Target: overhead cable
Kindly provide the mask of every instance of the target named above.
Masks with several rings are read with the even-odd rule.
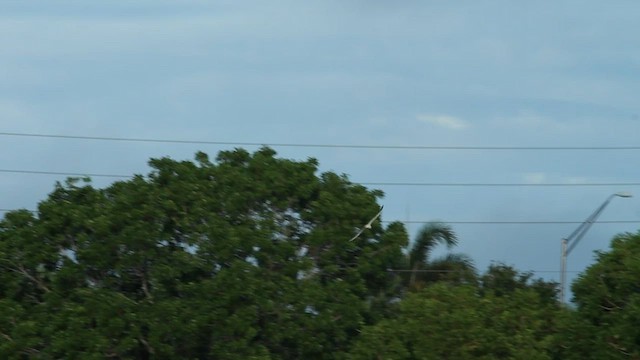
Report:
[[[407,150],[472,150],[495,151],[537,150],[558,151],[586,151],[615,150],[640,150],[640,146],[451,146],[429,145],[394,145],[350,144],[306,143],[247,142],[229,141],[190,140],[176,139],[140,138],[118,137],[55,134],[21,133],[7,132],[0,132],[0,136],[66,139],[106,141],[153,143],[162,143],[185,144],[240,146],[258,146],[281,147],[320,148],[337,148]]]
[[[421,273],[462,273],[470,271],[463,269],[455,270],[432,269],[386,269],[387,272],[414,273],[412,272]],[[559,273],[561,270],[522,270],[523,273],[531,272],[540,273]],[[583,271],[575,270],[566,272],[573,273],[578,273]]]
[[[47,171],[26,170],[4,169],[0,169],[0,173],[15,173],[22,174],[45,175],[58,175],[62,176],[83,177],[99,177],[122,178],[133,178],[133,176],[128,175],[106,174],[87,173],[75,172],[69,172]]]
[[[409,220],[405,221],[399,220],[394,221],[390,220],[381,221],[381,223],[388,224],[398,221],[407,224],[426,224],[435,222],[447,224],[460,225],[552,225],[575,224],[581,224],[583,221],[537,221],[448,221],[436,219],[434,220],[423,220],[425,221]],[[600,220],[593,223],[595,224],[633,224],[640,223],[640,219],[636,220]],[[26,210],[35,213],[38,211],[30,209],[18,209],[0,208],[0,212],[8,212],[22,210]]]
[[[395,186],[450,187],[586,187],[609,186],[640,186],[640,182],[614,182],[592,183],[464,183],[442,182],[360,182],[352,181],[355,183],[370,186]],[[133,178],[133,175],[94,173],[72,172],[49,171],[11,169],[0,169],[0,173],[32,174],[35,175],[54,175],[61,176],[84,177],[129,178]]]

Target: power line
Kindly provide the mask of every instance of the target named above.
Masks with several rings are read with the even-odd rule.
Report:
[[[428,269],[417,270],[409,269],[386,269],[387,272],[405,272],[410,273],[414,272],[421,273],[450,273],[467,272],[464,270],[450,270]],[[561,270],[522,270],[523,273],[529,272],[542,273],[559,273]],[[578,273],[583,271],[575,270],[566,272],[573,273]]]
[[[122,178],[133,178],[133,176],[127,175],[105,174],[88,173],[70,172],[45,171],[24,170],[4,169],[0,169],[0,173],[14,173],[23,174],[46,175],[52,175],[71,176],[86,177],[84,176],[93,177],[99,177]]]
[[[587,187],[610,186],[640,186],[640,182],[616,182],[594,183],[464,183],[442,182],[354,182],[355,183],[370,186],[401,186],[444,187]],[[97,173],[69,172],[10,169],[0,169],[0,173],[32,174],[35,175],[46,175],[90,177],[127,178],[133,178],[132,175]]]
[[[435,222],[440,222],[445,224],[462,225],[552,225],[575,224],[581,224],[585,221],[509,221],[455,221],[433,220],[426,220],[422,221],[412,220],[408,221],[396,220],[406,224],[425,224]],[[638,220],[602,220],[594,222],[594,224],[633,224],[640,223],[640,219]],[[26,209],[16,209],[0,208],[0,212],[8,212],[20,210],[25,210],[36,213],[36,210]],[[386,224],[396,222],[392,220],[380,221]]]
[[[581,224],[585,221],[451,221],[435,220],[435,222],[440,222],[446,224],[469,225],[540,225]],[[640,220],[603,220],[594,222],[597,224],[617,224],[640,223]],[[400,221],[409,224],[425,224],[434,222],[434,220],[429,221]],[[394,221],[382,221],[382,223],[390,223]]]
[[[356,182],[359,184],[371,186],[419,186],[442,187],[575,187],[606,186],[640,186],[640,182],[600,183],[459,183],[437,182]]]
[[[189,144],[210,145],[241,146],[259,146],[282,147],[325,148],[379,149],[410,150],[454,150],[513,151],[520,150],[575,151],[632,150],[640,150],[640,146],[434,146],[412,145],[373,145],[351,144],[303,143],[273,143],[222,141],[189,140],[171,139],[143,138],[92,136],[53,134],[19,133],[4,132],[0,132],[0,136],[44,138],[107,141],[132,142],[157,143]]]

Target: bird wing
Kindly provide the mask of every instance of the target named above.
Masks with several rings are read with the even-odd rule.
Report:
[[[351,242],[355,240],[357,238],[363,233],[364,229],[363,227],[362,229],[360,229],[358,233],[352,238],[349,241]]]
[[[358,233],[352,238],[349,240],[350,242],[355,240],[357,238],[363,233],[365,229],[371,228],[372,224],[381,214],[384,206],[381,206],[379,211],[368,223],[364,225],[364,227],[360,229]]]
[[[379,212],[364,226],[367,228],[371,228],[372,224],[381,214],[384,206],[381,206]]]

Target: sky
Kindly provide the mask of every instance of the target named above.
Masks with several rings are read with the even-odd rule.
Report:
[[[598,147],[637,146],[640,127],[640,40],[636,30],[640,3],[633,1],[412,1],[171,1],[167,0],[93,2],[64,0],[55,2],[0,1],[0,209],[35,208],[64,176],[7,172],[15,170],[127,175],[148,173],[147,160],[165,156],[188,161],[200,149],[214,156],[218,151],[231,149],[238,143],[453,147]],[[321,170],[347,174],[355,182],[364,183],[565,184],[561,186],[426,186],[370,185],[385,192],[382,221],[407,221],[413,235],[424,220],[450,222],[461,241],[456,250],[470,255],[482,271],[493,262],[503,262],[549,280],[559,281],[560,239],[568,235],[611,194],[620,191],[636,192],[637,198],[615,198],[568,259],[569,281],[594,262],[594,250],[606,250],[613,235],[637,231],[640,224],[640,185],[600,185],[638,182],[637,150],[464,150],[273,146],[280,156],[300,160],[317,157]],[[152,143],[13,136],[8,133],[226,142],[230,145]],[[93,184],[103,188],[116,178],[96,177]],[[573,223],[495,224],[509,221]]]

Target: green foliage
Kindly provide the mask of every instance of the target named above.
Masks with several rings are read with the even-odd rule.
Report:
[[[551,359],[554,352],[554,337],[558,319],[562,318],[565,310],[556,303],[552,304],[530,285],[519,288],[510,289],[507,295],[501,286],[494,288],[488,283],[480,287],[439,282],[409,295],[400,303],[400,312],[395,318],[383,320],[377,324],[364,329],[351,354],[351,359]],[[521,274],[513,273],[511,280],[518,281]],[[495,276],[496,268],[491,271]]]
[[[331,173],[317,174],[317,160],[311,159],[301,162],[277,158],[274,151],[265,147],[252,154],[242,149],[221,152],[213,163],[205,153],[198,153],[194,162],[165,158],[150,160],[151,173],[96,190],[87,179],[72,179],[57,185],[47,199],[41,202],[35,215],[25,211],[9,212],[0,224],[0,358],[81,359],[128,358],[145,359],[264,359],[337,358],[346,353],[361,327],[392,307],[399,280],[385,269],[401,264],[408,234],[398,222],[384,229],[378,220],[356,242],[347,241],[379,208],[377,201],[383,194],[349,182],[348,178]]]
[[[553,282],[547,282],[541,279],[533,279],[533,274],[530,272],[520,272],[512,267],[502,263],[492,263],[486,273],[480,277],[481,294],[491,292],[497,296],[508,296],[517,290],[530,289],[538,293],[542,301],[546,304],[555,305],[557,301],[558,290],[558,284]]]
[[[469,256],[453,253],[435,259],[431,255],[436,245],[455,246],[458,240],[452,228],[442,223],[427,224],[409,247],[407,230],[399,221],[384,227],[378,219],[354,241],[347,241],[378,212],[382,192],[351,183],[347,177],[329,172],[318,174],[317,160],[297,161],[278,158],[272,149],[263,148],[253,153],[240,149],[221,152],[213,162],[205,153],[197,153],[193,162],[164,158],[150,160],[151,172],[97,190],[88,179],[70,179],[56,186],[34,214],[25,210],[9,212],[0,222],[0,358],[5,359],[536,359],[640,359],[640,283],[640,234],[625,234],[614,239],[611,251],[598,254],[596,263],[574,283],[576,310],[558,305],[557,286],[502,264],[494,264],[479,277]]]
[[[412,267],[418,264],[425,264],[429,254],[436,245],[443,244],[450,248],[458,244],[457,236],[451,227],[445,224],[437,223],[430,223],[422,227],[419,232],[412,248],[410,251],[410,264]]]
[[[599,359],[617,359],[621,358],[640,359],[640,293],[640,233],[634,234],[623,234],[614,238],[611,244],[611,250],[607,252],[597,252],[596,263],[589,267],[574,283],[572,287],[576,309],[574,321],[568,323],[562,333],[561,344],[565,350],[564,358]]]
[[[411,290],[421,289],[427,284],[444,280],[457,283],[474,283],[476,280],[476,274],[472,259],[463,254],[450,253],[443,257],[434,259],[430,259],[431,252],[438,245],[444,245],[449,249],[458,244],[458,237],[450,226],[442,223],[435,222],[426,224],[420,229],[416,238],[410,248],[408,254],[407,265],[411,271],[409,274],[405,274],[405,279],[406,287]]]

